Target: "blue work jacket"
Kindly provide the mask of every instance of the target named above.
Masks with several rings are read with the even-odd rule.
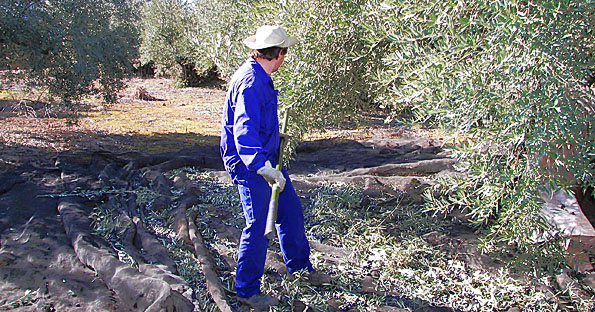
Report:
[[[234,74],[231,80],[224,105],[220,145],[220,150],[224,166],[234,181],[238,174],[249,171],[256,171],[262,167],[268,159],[274,167],[278,159],[279,139],[279,126],[277,114],[277,99],[278,91],[274,89],[273,81],[261,66],[254,59],[249,58]]]

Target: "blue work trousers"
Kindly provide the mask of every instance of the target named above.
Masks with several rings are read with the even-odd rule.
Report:
[[[246,225],[242,233],[239,247],[235,289],[238,296],[248,298],[260,292],[260,280],[263,275],[268,243],[268,239],[264,235],[269,202],[271,197],[271,188],[264,178],[253,171],[247,171],[236,176],[236,180],[243,207]],[[301,204],[285,169],[282,169],[287,182],[284,189],[279,195],[278,214],[276,228],[284,261],[290,273],[306,268],[312,272],[312,266],[309,260],[310,249],[304,230],[304,218]]]

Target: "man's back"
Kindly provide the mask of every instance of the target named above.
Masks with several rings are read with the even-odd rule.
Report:
[[[277,97],[278,91],[274,89],[273,83],[269,76],[264,70],[254,59],[250,58],[234,74],[230,83],[224,106],[220,147],[221,155],[226,169],[233,178],[237,173],[249,170],[256,170],[264,165],[264,161],[268,160],[274,163],[278,153],[278,142],[279,138],[277,112]]]

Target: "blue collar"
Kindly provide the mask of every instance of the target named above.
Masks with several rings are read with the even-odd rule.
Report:
[[[270,76],[268,75],[264,69],[256,60],[251,57],[249,57],[247,61],[248,62],[250,63],[255,72],[256,76],[260,79],[271,85],[271,86],[274,90],[274,85],[272,80]]]

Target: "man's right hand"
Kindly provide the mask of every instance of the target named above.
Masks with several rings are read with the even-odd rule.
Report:
[[[258,174],[264,177],[264,178],[269,184],[274,185],[272,184],[277,184],[280,192],[283,190],[286,183],[286,180],[283,175],[280,171],[272,167],[270,162],[266,161],[264,166],[257,170],[257,174]]]

